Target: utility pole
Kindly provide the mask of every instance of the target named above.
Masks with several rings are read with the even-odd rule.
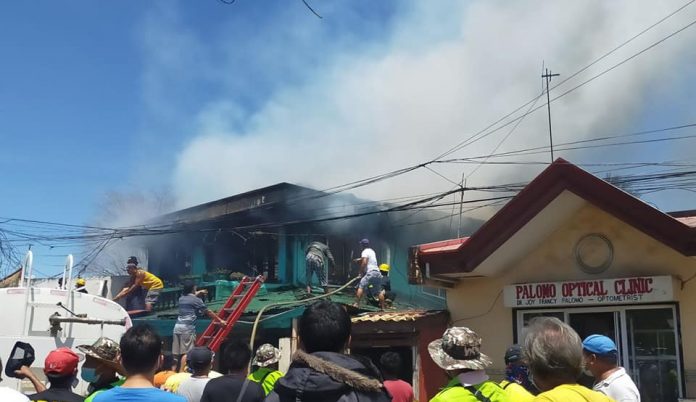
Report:
[[[544,74],[541,75],[542,79],[545,79],[547,96],[548,121],[549,125],[550,146],[551,162],[552,164],[554,160],[553,143],[552,131],[551,116],[550,102],[549,89],[549,84],[552,77],[560,76],[557,74],[552,74],[550,70],[547,67]]]
[[[463,172],[462,177],[462,181],[460,185],[461,190],[460,201],[459,222],[459,224],[457,232],[457,238],[461,237],[462,222],[463,206],[463,200],[466,184],[466,179]]]

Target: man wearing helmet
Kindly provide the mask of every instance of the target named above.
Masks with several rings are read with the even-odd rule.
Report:
[[[88,293],[88,291],[86,289],[86,282],[84,278],[78,278],[76,281],[75,288],[74,290],[78,292],[84,293]]]
[[[384,263],[379,266],[379,270],[382,276],[380,283],[374,282],[367,285],[368,302],[373,305],[378,306],[383,310],[387,307],[391,305],[396,295],[391,289],[389,276],[390,266]]]

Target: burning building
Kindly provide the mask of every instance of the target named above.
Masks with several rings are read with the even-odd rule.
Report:
[[[253,320],[257,312],[271,304],[301,299],[300,290],[305,284],[305,248],[311,241],[320,241],[329,245],[336,261],[336,268],[328,271],[329,287],[338,288],[357,276],[358,268],[350,262],[360,256],[359,239],[369,238],[380,263],[389,263],[392,288],[397,295],[392,311],[382,312],[364,302],[360,309],[353,308],[354,286],[350,287],[345,294],[332,295],[332,300],[343,304],[355,318],[352,349],[364,352],[374,358],[386,350],[396,350],[410,366],[402,374],[403,379],[413,383],[422,400],[433,397],[442,379],[426,383],[424,373],[433,371],[427,353],[427,343],[441,335],[448,321],[443,290],[407,283],[408,245],[433,240],[448,235],[448,229],[439,222],[416,225],[404,225],[405,212],[379,212],[390,209],[388,204],[361,200],[353,196],[330,194],[286,183],[275,185],[170,213],[149,224],[164,234],[145,238],[143,245],[147,252],[148,269],[165,281],[154,315],[137,319],[155,326],[163,336],[170,336],[176,317],[176,306],[182,280],[193,280],[210,292],[209,308],[216,310],[221,307],[239,277],[263,275],[266,279],[263,288],[253,300],[233,330],[234,337],[249,337]],[[278,345],[280,339],[293,339],[293,320],[302,314],[303,306],[269,308],[260,319],[260,334],[254,343],[270,342]],[[208,325],[209,320],[199,320],[197,329],[199,333]],[[433,213],[423,212],[422,216],[427,222]]]

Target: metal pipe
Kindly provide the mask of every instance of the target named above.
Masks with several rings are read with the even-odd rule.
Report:
[[[29,287],[32,273],[33,258],[33,254],[31,250],[29,250],[26,255],[22,265],[22,269],[20,278],[19,287]],[[25,279],[28,275],[28,279],[25,285]]]
[[[117,325],[126,326],[126,319],[114,320],[106,320],[96,319],[85,317],[68,317],[52,316],[48,318],[51,325],[58,325],[61,323],[78,323],[98,325]]]
[[[30,293],[32,292],[31,283],[32,274],[33,266],[33,252],[29,249],[23,262],[22,272],[19,286],[25,288],[25,298],[23,323],[22,332],[24,336],[28,335],[29,331],[29,326],[28,322],[29,316],[29,309]],[[28,275],[28,278],[25,285],[25,279]]]
[[[72,288],[72,278],[73,262],[74,262],[72,254],[69,254],[66,259],[64,274],[64,276],[67,271],[67,278],[64,278],[63,287],[64,289],[71,290]],[[68,300],[69,298],[69,293],[68,295]]]

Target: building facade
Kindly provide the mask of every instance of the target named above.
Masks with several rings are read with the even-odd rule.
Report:
[[[192,280],[211,292],[208,307],[218,311],[231,291],[232,279],[241,275],[267,277],[266,282],[232,330],[230,338],[250,340],[253,322],[261,309],[283,302],[301,302],[307,280],[305,272],[305,249],[311,241],[322,241],[330,247],[336,261],[336,268],[326,270],[330,287],[334,289],[357,277],[358,267],[351,261],[361,255],[360,240],[368,237],[380,263],[389,263],[392,290],[397,294],[393,308],[384,313],[363,301],[360,308],[353,308],[355,285],[330,298],[335,302],[342,303],[353,318],[351,352],[368,356],[377,364],[382,353],[392,351],[398,353],[405,363],[401,377],[412,384],[421,401],[430,399],[445,381],[443,374],[428,357],[427,343],[441,336],[448,322],[444,294],[437,288],[409,284],[407,274],[409,244],[442,238],[445,233],[442,224],[400,225],[406,213],[379,213],[391,206],[341,195],[331,195],[291,184],[283,183],[174,212],[159,218],[151,224],[170,233],[146,238],[142,246],[146,249],[148,269],[164,280],[165,285],[153,315],[137,318],[135,322],[148,322],[165,338],[170,338],[177,314],[177,303],[183,280]],[[268,308],[260,319],[254,344],[271,343],[288,352],[285,357],[297,347],[296,342],[284,342],[294,338],[293,323],[304,312],[302,303],[289,306]],[[198,319],[197,332],[202,332],[209,323],[208,319]],[[428,221],[432,216],[426,211],[419,217]],[[318,286],[317,278],[313,278],[313,285]]]
[[[680,398],[696,398],[696,288],[696,220],[694,211],[666,214],[623,191],[563,160],[558,160],[545,170],[512,200],[470,237],[443,241],[411,247],[410,274],[411,283],[426,283],[447,289],[447,303],[453,322],[470,327],[483,337],[483,351],[491,356],[495,363],[490,373],[501,376],[504,368],[503,354],[508,346],[523,339],[525,327],[530,319],[539,316],[553,316],[567,322],[583,337],[597,333],[611,337],[618,344],[620,364],[627,369],[639,387],[643,401],[676,401]]]

